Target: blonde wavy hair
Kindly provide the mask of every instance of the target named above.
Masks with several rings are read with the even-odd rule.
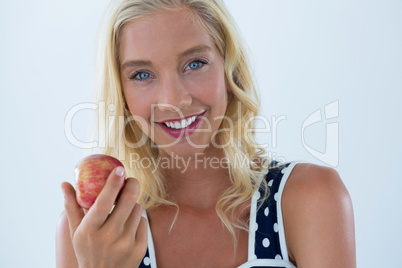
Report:
[[[263,157],[265,150],[256,145],[253,118],[259,114],[259,98],[242,41],[234,22],[222,0],[121,0],[112,2],[105,16],[99,43],[99,50],[97,66],[97,101],[107,107],[98,113],[96,133],[100,134],[100,152],[119,158],[126,167],[127,175],[138,179],[141,186],[141,192],[139,200],[145,210],[160,205],[170,205],[178,207],[175,203],[168,199],[163,177],[160,171],[154,164],[159,156],[158,150],[152,142],[141,130],[136,123],[126,105],[120,78],[119,45],[121,36],[124,28],[127,23],[156,12],[175,9],[184,9],[190,11],[198,21],[202,24],[212,37],[223,59],[226,83],[231,90],[228,94],[228,105],[225,116],[228,120],[223,120],[220,126],[220,130],[226,130],[218,133],[226,158],[230,160],[228,164],[228,171],[232,184],[222,195],[216,206],[216,211],[222,222],[235,237],[235,228],[246,228],[247,222],[242,222],[234,217],[236,208],[251,198],[255,191],[261,186],[268,190],[264,177],[266,173],[268,159]],[[131,169],[131,156],[134,152],[142,159],[152,159],[150,168]],[[143,146],[132,146],[142,142]],[[240,166],[239,161],[248,164]]]

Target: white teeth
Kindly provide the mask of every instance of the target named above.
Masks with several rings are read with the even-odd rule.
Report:
[[[180,121],[172,122],[164,122],[165,125],[171,128],[176,129],[182,129],[187,127],[195,121],[198,117],[199,116],[194,116],[192,117],[187,119],[183,119],[183,120],[179,122]]]
[[[181,122],[181,128],[183,128],[187,127],[188,123],[187,125],[187,120],[185,119],[184,118]]]

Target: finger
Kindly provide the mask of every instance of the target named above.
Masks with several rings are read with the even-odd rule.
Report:
[[[76,195],[75,191],[73,187],[70,183],[64,181],[61,185],[62,190],[65,198],[65,205],[64,203],[66,213],[68,218],[71,237],[73,237],[74,234],[81,222],[83,217],[84,217],[84,213],[82,209],[79,205],[76,200]]]
[[[148,225],[147,220],[143,217],[142,217],[140,212],[139,217],[135,217],[135,220],[136,224],[134,224],[132,229],[127,228],[123,234],[123,239],[127,240],[129,240],[125,243],[131,245],[132,251],[133,256],[137,256],[141,258],[142,260],[145,255],[147,250],[148,242]],[[142,211],[141,207],[138,211]],[[139,215],[135,211],[136,216]]]
[[[142,211],[143,211],[141,206],[138,204],[136,204],[132,210],[125,224],[125,235],[132,237],[134,239],[135,239],[138,227],[141,219]]]
[[[147,220],[143,217],[141,217],[140,220],[137,230],[136,235],[136,239],[137,243],[144,244],[146,248],[147,245],[148,239],[148,224]]]
[[[136,179],[132,178],[126,178],[125,185],[122,191],[119,196],[115,207],[106,225],[122,226],[123,227],[133,210],[138,198],[140,189],[139,183]]]
[[[89,210],[84,220],[88,222],[91,225],[100,228],[105,222],[108,217],[110,212],[123,185],[124,181],[124,169],[121,167],[116,167],[110,174],[103,188],[92,206]]]

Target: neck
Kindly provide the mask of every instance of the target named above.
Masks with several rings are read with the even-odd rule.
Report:
[[[175,155],[167,157],[161,158],[160,167],[166,180],[167,189],[169,198],[183,208],[199,210],[205,210],[214,209],[217,202],[222,194],[231,184],[223,150],[215,148],[209,148],[202,153],[198,153],[194,155],[185,157]]]

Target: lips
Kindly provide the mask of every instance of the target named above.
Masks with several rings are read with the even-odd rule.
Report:
[[[158,125],[160,125],[162,129],[166,132],[171,136],[175,138],[179,138],[181,136],[188,136],[195,132],[199,125],[200,125],[203,115],[207,112],[205,111],[197,115],[192,115],[185,117],[182,119],[171,119],[160,122],[158,122]]]
[[[198,114],[190,115],[183,118],[175,119],[170,119],[158,122],[156,123],[174,123],[179,122],[179,123],[183,120],[188,120],[192,118],[197,117],[204,114],[207,111],[204,111]]]

